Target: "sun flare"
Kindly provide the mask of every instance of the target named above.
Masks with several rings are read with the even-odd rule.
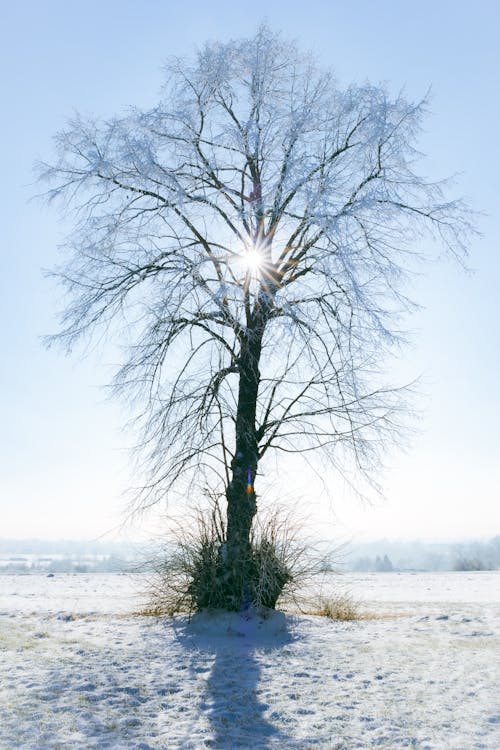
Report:
[[[245,265],[249,270],[253,272],[257,272],[261,269],[263,261],[263,256],[261,252],[256,248],[251,248],[245,252],[243,258]]]

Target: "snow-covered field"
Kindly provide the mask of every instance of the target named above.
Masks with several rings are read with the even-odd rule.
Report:
[[[267,748],[298,749],[405,748],[471,750],[500,748],[500,573],[472,573],[343,575],[340,588],[349,590],[377,618],[342,624],[317,617],[279,614],[264,623],[239,616],[204,617],[192,623],[135,616],[141,580],[119,575],[0,575],[0,747],[4,750],[60,750],[102,748],[146,750]],[[338,589],[338,577],[326,584]]]

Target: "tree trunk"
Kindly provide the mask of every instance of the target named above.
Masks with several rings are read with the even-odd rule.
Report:
[[[224,562],[228,609],[239,609],[248,605],[251,601],[253,573],[253,557],[250,539],[252,523],[257,509],[254,485],[258,462],[258,445],[256,433],[256,408],[260,376],[259,367],[262,345],[263,325],[254,326],[247,330],[247,335],[241,346],[239,369],[240,374],[236,420],[235,451],[231,466],[232,478],[226,490],[227,506],[227,532],[225,562]]]

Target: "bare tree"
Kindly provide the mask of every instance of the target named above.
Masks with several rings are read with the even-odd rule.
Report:
[[[76,217],[76,230],[68,241],[69,259],[57,273],[70,294],[61,330],[54,338],[70,349],[74,342],[101,326],[125,335],[128,353],[114,384],[139,404],[150,477],[138,500],[142,507],[158,502],[184,475],[202,483],[214,471],[227,497],[227,537],[221,553],[221,572],[227,584],[227,607],[238,606],[251,584],[250,532],[256,509],[255,481],[260,461],[271,451],[299,453],[321,449],[340,470],[350,455],[361,472],[370,473],[383,449],[397,434],[401,402],[397,391],[385,386],[379,374],[387,353],[399,340],[398,319],[412,305],[404,293],[404,281],[416,258],[415,241],[427,233],[441,240],[449,254],[463,258],[472,228],[466,205],[443,197],[444,183],[429,182],[414,171],[419,156],[414,147],[425,105],[391,97],[384,88],[365,85],[340,89],[331,74],[320,70],[292,44],[263,26],[252,39],[205,45],[192,65],[176,59],[167,66],[167,79],[159,105],[148,111],[131,110],[127,115],[103,122],[75,117],[57,137],[58,161],[40,166],[41,177],[50,181],[49,199],[63,199]]]

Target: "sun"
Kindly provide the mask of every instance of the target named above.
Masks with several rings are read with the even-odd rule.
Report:
[[[248,270],[252,272],[257,273],[261,270],[263,262],[263,256],[261,252],[256,248],[250,248],[244,253],[243,258],[244,263]]]

